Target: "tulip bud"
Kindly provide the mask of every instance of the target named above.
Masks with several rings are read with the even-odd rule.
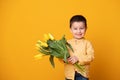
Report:
[[[54,40],[54,36],[53,38],[52,34],[48,33],[49,39]]]
[[[38,40],[38,44],[36,44],[37,47],[41,47],[41,46],[45,47],[49,47],[48,46],[46,42],[41,42],[43,41]]]
[[[42,45],[40,46],[47,47],[48,47],[48,44],[44,42],[40,44]]]
[[[46,34],[44,34],[44,39],[46,43],[47,41],[48,39],[49,41],[49,36]]]
[[[36,47],[40,48],[40,45],[38,44],[36,44]]]
[[[38,60],[39,59],[43,59],[41,58],[45,55],[44,54],[40,54],[42,53],[35,55],[34,58]]]
[[[36,42],[40,43],[43,42],[39,40]]]

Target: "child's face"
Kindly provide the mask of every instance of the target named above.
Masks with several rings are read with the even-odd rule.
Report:
[[[84,22],[73,22],[71,26],[71,33],[72,33],[74,38],[79,39],[84,37],[86,31]]]

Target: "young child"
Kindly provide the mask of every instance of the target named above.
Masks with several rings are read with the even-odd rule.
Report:
[[[86,40],[84,37],[85,34],[87,29],[87,22],[84,16],[80,15],[77,15],[73,16],[70,20],[70,29],[73,36],[73,39],[69,40],[68,39],[68,44],[69,42],[72,46],[74,50],[74,52],[73,52],[70,50],[69,49],[70,57],[68,59],[69,64],[65,64],[65,79],[68,80],[89,80],[89,67],[92,60],[93,62],[94,56],[94,50],[90,41]],[[79,64],[84,66],[85,68],[84,72],[82,72],[78,70],[77,70],[75,66],[72,65],[75,63],[78,62]]]

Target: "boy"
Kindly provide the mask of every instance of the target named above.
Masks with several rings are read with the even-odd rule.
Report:
[[[73,16],[70,20],[70,30],[73,36],[73,39],[69,40],[68,39],[68,44],[69,42],[72,46],[74,50],[74,54],[73,52],[69,50],[70,56],[68,59],[69,64],[65,64],[65,76],[66,80],[89,80],[89,67],[91,62],[94,58],[94,50],[90,41],[86,40],[84,37],[85,33],[87,29],[87,23],[85,17],[81,15],[77,15]],[[78,62],[79,64],[84,66],[85,67],[85,71],[83,72],[82,72],[78,70],[77,70],[75,66],[72,65],[77,62]]]

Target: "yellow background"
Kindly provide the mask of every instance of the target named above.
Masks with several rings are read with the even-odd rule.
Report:
[[[0,80],[64,80],[64,68],[62,63],[61,63],[56,59],[55,58],[56,67],[55,69],[51,67],[48,57],[46,57],[41,60],[35,60],[33,56],[39,53],[36,49],[35,46],[37,40],[43,38],[43,34],[49,32],[53,34],[56,39],[60,39],[65,33],[67,39],[71,38],[72,36],[69,30],[69,20],[73,15],[77,14],[81,14],[85,16],[87,18],[88,22],[88,29],[86,34],[86,38],[92,41],[95,51],[95,59],[93,63],[91,64],[90,75],[90,79],[93,80],[120,80],[120,25],[120,1],[118,0],[0,0]]]

